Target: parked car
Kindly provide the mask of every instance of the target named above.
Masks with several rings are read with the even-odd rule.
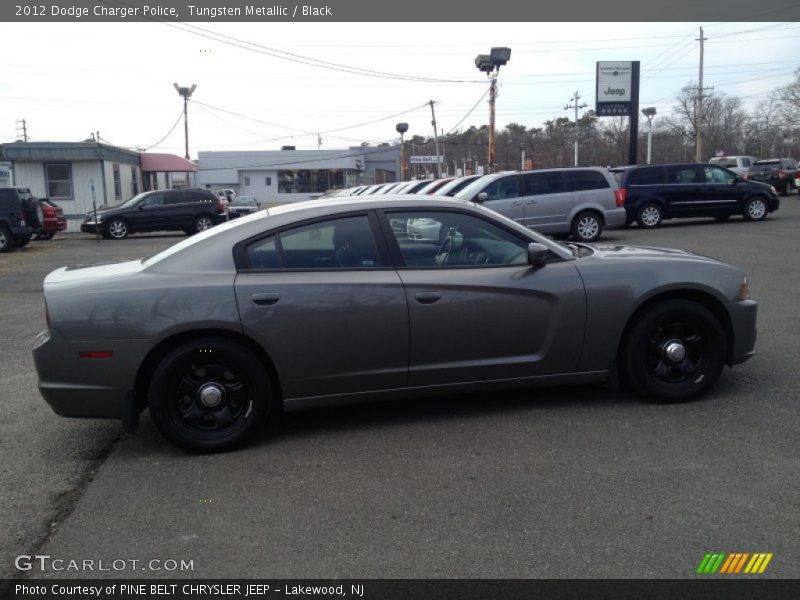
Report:
[[[418,180],[410,182],[406,185],[402,191],[403,194],[416,194],[423,188],[430,184],[433,181],[429,179],[427,180]]]
[[[32,238],[34,231],[40,228],[43,217],[42,209],[37,199],[33,196],[28,188],[22,187],[0,188],[0,252],[6,252],[15,247],[25,246]]]
[[[744,178],[752,164],[756,162],[757,158],[750,156],[722,156],[709,159],[709,163],[728,169],[731,171]]]
[[[661,402],[691,401],[708,391],[725,367],[741,363],[754,355],[757,304],[749,298],[746,274],[737,268],[680,250],[556,243],[493,211],[460,201],[398,196],[296,203],[258,212],[189,238],[148,259],[98,266],[61,268],[48,274],[43,284],[48,328],[37,337],[33,351],[41,393],[57,414],[67,417],[120,418],[132,431],[140,413],[148,405],[155,424],[168,439],[186,450],[208,452],[228,449],[255,434],[270,414],[367,398],[376,399],[424,393],[465,392],[541,384],[618,383],[618,375],[640,395]],[[389,220],[435,219],[448,234],[441,245],[412,242],[390,232]]]
[[[94,234],[99,230],[104,237],[112,239],[123,239],[132,233],[152,231],[183,231],[190,235],[207,229],[227,220],[226,202],[208,190],[194,189],[185,190],[159,190],[140,193],[119,206],[96,211],[96,221],[94,212],[88,212],[81,226],[81,231]]]
[[[63,209],[49,198],[39,199],[42,210],[43,216],[40,228],[35,231],[34,239],[41,240],[51,240],[58,232],[67,230],[67,223],[63,213]]]
[[[625,223],[626,214],[613,176],[605,168],[587,167],[499,173],[479,178],[455,194],[454,198],[479,203],[536,231],[551,234],[570,234],[579,241],[590,242],[599,239],[605,227],[622,227]]]
[[[733,215],[741,215],[747,220],[760,220],[779,208],[779,200],[775,188],[767,184],[742,179],[731,171],[715,165],[699,163],[674,164],[624,167],[612,169],[623,194],[627,225],[635,221],[643,228],[657,228],[665,219],[695,217],[712,217],[723,221]]]
[[[260,208],[259,204],[254,196],[238,196],[230,202],[227,208],[228,219],[232,219],[257,212]]]
[[[750,168],[747,174],[747,180],[760,182],[768,184],[772,186],[782,195],[787,195],[791,190],[797,188],[796,181],[798,177],[798,164],[794,159],[788,158],[782,158],[778,159],[768,159],[756,161]]]
[[[456,178],[449,177],[447,178],[443,178],[431,181],[426,185],[418,190],[416,193],[422,195],[431,195],[439,189],[451,181]]]
[[[469,175],[454,179],[437,190],[434,194],[435,196],[452,197],[458,192],[465,187],[482,176],[480,175]]]
[[[219,189],[214,192],[217,197],[223,198],[228,202],[232,201],[237,195],[236,191],[232,189]]]

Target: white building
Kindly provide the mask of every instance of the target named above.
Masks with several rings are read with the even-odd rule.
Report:
[[[255,196],[258,201],[264,203],[283,203],[300,201],[318,197],[329,190],[351,187],[364,183],[396,181],[396,177],[399,172],[399,146],[373,147],[360,147],[332,150],[296,150],[287,148],[277,151],[252,151],[198,152],[198,185],[209,189],[228,188],[236,190],[238,194]]]

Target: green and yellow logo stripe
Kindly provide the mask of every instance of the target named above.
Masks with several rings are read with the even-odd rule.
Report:
[[[696,572],[700,574],[759,574],[764,573],[773,556],[773,553],[706,553]]]

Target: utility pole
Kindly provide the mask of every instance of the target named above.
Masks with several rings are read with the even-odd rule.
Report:
[[[445,137],[444,130],[442,127],[441,131],[441,135],[442,143],[441,141],[442,160],[442,164],[444,167],[445,173],[442,175],[447,177],[449,169],[446,161],[445,146]]]
[[[438,133],[435,115],[434,106],[434,100],[430,100],[429,103],[431,109],[432,117],[432,123],[433,128],[435,143],[435,147],[436,161],[434,169],[434,174],[437,179],[440,175],[441,170],[439,162],[439,144]]]
[[[525,145],[521,143],[520,145],[521,155],[521,170],[525,170],[526,154],[526,149]]]
[[[497,73],[492,73],[491,76],[489,105],[490,109],[489,138],[488,160],[489,158],[488,172],[493,174],[494,170],[496,152],[495,121],[495,105],[497,93],[497,87],[496,83],[497,77]]]
[[[578,152],[579,144],[578,137],[579,139],[578,130],[578,109],[587,107],[587,104],[578,104],[581,97],[576,89],[573,98],[571,98],[572,104],[568,104],[563,108],[566,110],[574,109],[575,113],[575,131],[574,154],[574,166],[578,167]]]
[[[174,86],[179,95],[183,97],[184,106],[185,144],[185,156],[186,160],[190,159],[189,151],[188,132],[188,99],[193,93],[197,86],[193,83],[191,87],[180,87],[177,83],[173,83]],[[186,173],[186,187],[190,188],[190,175],[188,171]]]
[[[696,121],[695,127],[696,135],[696,144],[695,161],[698,163],[702,162],[702,157],[703,153],[702,146],[702,119],[703,83],[704,44],[707,38],[704,38],[702,26],[700,29],[700,37],[695,40],[700,42],[699,69],[699,82],[695,115]]]
[[[21,124],[21,125],[17,127],[17,131],[21,129],[22,133],[22,137],[24,142],[28,142],[28,138],[26,121],[23,117],[23,119],[19,120],[16,121],[17,124]]]

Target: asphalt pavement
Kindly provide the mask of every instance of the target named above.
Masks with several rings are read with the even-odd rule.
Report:
[[[671,221],[653,232],[632,228],[605,232],[603,242],[676,247],[715,257],[746,269],[750,275],[752,296],[759,301],[759,336],[756,358],[725,373],[710,394],[695,403],[661,406],[625,394],[588,386],[419,399],[291,413],[271,420],[262,435],[247,448],[222,455],[192,456],[165,443],[146,414],[134,436],[123,435],[115,422],[66,420],[53,415],[38,394],[30,352],[33,337],[44,325],[41,280],[46,271],[68,262],[89,262],[150,254],[178,240],[182,236],[151,236],[98,244],[77,234],[31,245],[22,252],[0,256],[0,328],[4,344],[0,366],[0,501],[0,576],[15,575],[14,556],[39,553],[67,561],[95,560],[95,572],[32,569],[30,577],[140,577],[399,578],[456,577],[517,578],[540,577],[691,578],[706,552],[774,552],[766,576],[800,578],[799,398],[797,293],[800,288],[796,233],[800,228],[800,196],[783,197],[781,210],[762,222]],[[122,568],[98,572],[99,561]]]

